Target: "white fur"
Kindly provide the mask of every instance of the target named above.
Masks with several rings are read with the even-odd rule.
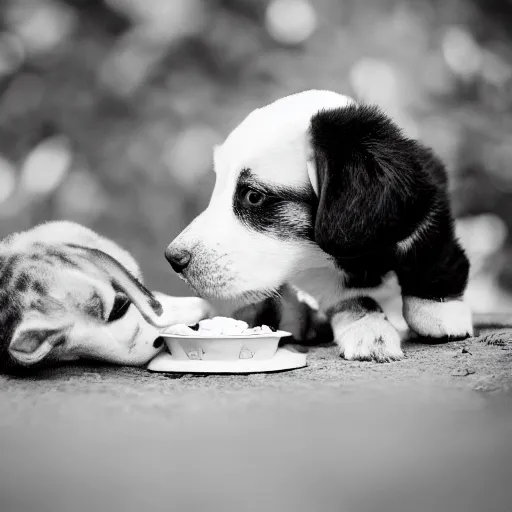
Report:
[[[443,302],[432,301],[413,297],[404,297],[403,302],[403,311],[404,317],[409,326],[417,333],[423,336],[439,338],[447,336],[456,337],[463,337],[473,334],[473,325],[471,311],[467,304],[462,300],[455,300]]]
[[[340,353],[345,359],[370,360],[376,360],[380,362],[385,362],[402,359],[404,355],[401,349],[401,341],[399,333],[387,320],[383,313],[372,313],[356,320],[350,312],[341,312],[334,315],[331,322],[335,340],[340,349]]]
[[[306,162],[312,158],[308,138],[308,131],[311,117],[320,111],[355,104],[352,98],[329,91],[311,90],[282,98],[262,108],[254,110],[231,133],[220,147],[215,150],[215,169],[217,174],[237,176],[243,168],[250,168],[259,178],[271,183],[303,186],[308,180],[308,175]]]
[[[27,231],[13,234],[5,239],[8,243],[8,250],[15,252],[24,252],[29,251],[33,243],[42,241],[47,244],[52,244],[59,245],[72,243],[96,248],[110,255],[114,255],[117,260],[134,275],[140,277],[141,273],[139,266],[130,253],[112,241],[79,224],[68,221],[51,221],[53,222],[42,223]]]

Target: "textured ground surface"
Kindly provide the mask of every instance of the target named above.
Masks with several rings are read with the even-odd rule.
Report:
[[[60,368],[28,380],[0,378],[0,511],[79,512],[89,510],[266,511],[331,511],[364,512],[491,511],[509,512],[512,494],[509,482],[512,463],[512,339],[507,336],[494,336],[494,346],[477,339],[441,345],[407,343],[405,361],[383,365],[339,360],[333,346],[310,348],[307,368],[292,372],[246,376],[173,377],[134,369],[91,366]]]

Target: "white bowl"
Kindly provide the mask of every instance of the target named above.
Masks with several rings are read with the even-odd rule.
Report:
[[[272,333],[240,335],[233,336],[229,335],[212,336],[204,335],[193,335],[161,334],[173,358],[177,360],[231,361],[251,359],[256,360],[267,360],[272,358],[276,353],[280,339],[292,335],[285,331],[277,331]]]

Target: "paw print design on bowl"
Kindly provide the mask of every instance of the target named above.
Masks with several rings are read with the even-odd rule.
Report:
[[[239,359],[249,359],[253,358],[254,354],[248,347],[244,346],[240,349]]]
[[[187,354],[188,358],[192,360],[202,360],[203,358],[203,354],[205,353],[203,349],[199,348],[200,349],[192,350],[188,351]]]

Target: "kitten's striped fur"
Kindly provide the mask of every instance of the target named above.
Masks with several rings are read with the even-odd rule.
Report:
[[[155,328],[186,321],[195,322],[208,314],[208,305],[199,298],[174,298],[152,293],[143,286],[140,268],[131,255],[113,242],[78,224],[63,221],[42,224],[28,231],[13,234],[0,241],[0,372],[12,373],[47,362],[92,358],[128,365],[141,365],[148,361],[160,350],[152,344],[159,334]],[[161,300],[165,305],[165,315],[162,307]]]

